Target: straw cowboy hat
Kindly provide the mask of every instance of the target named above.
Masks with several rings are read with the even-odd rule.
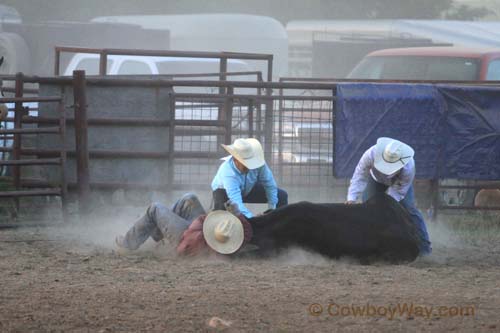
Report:
[[[391,175],[395,173],[405,166],[414,156],[414,150],[409,145],[397,140],[385,137],[382,137],[377,140],[375,151],[374,166],[377,170],[386,175]]]
[[[4,104],[0,104],[0,121],[1,121],[5,120],[8,114],[8,107]]]
[[[203,234],[206,242],[214,251],[224,254],[230,254],[235,252],[242,246],[244,239],[244,230],[241,221],[234,215],[226,211],[217,210],[209,213],[206,217],[203,223]]]
[[[251,138],[240,138],[236,139],[232,145],[226,145],[222,144],[223,148],[246,167],[251,170],[261,167],[265,164],[264,153],[262,147],[260,143],[257,139]]]

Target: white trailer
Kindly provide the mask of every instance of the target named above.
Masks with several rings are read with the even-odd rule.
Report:
[[[136,15],[96,17],[91,22],[123,23],[135,24],[147,29],[161,29],[170,31],[170,44],[169,49],[173,50],[192,51],[236,52],[274,54],[273,69],[273,77],[277,78],[287,75],[288,61],[288,39],[286,31],[283,25],[273,18],[262,16],[234,14],[197,14],[195,15]],[[252,61],[250,63],[254,70],[262,71],[265,78],[267,73],[267,66],[266,62]],[[159,41],[159,48],[163,43]]]

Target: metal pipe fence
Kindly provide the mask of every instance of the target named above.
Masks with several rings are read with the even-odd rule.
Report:
[[[141,56],[168,57],[198,58],[219,59],[219,71],[218,76],[221,81],[226,81],[227,63],[228,59],[264,61],[267,63],[267,81],[272,81],[273,61],[273,54],[267,54],[246,53],[234,52],[214,52],[192,51],[162,50],[145,50],[123,49],[115,49],[107,48],[101,49],[77,47],[65,46],[55,46],[55,59],[54,75],[60,75],[61,55],[64,53],[84,53],[99,54],[99,75],[107,75],[107,70],[108,56],[112,55]]]
[[[169,104],[162,112],[170,114],[165,118],[140,118],[117,116],[96,117],[88,116],[88,128],[95,126],[110,128],[119,126],[164,128],[168,133],[163,149],[155,151],[117,150],[89,148],[88,153],[90,160],[109,158],[116,159],[158,159],[166,162],[165,175],[168,184],[146,184],[138,181],[112,182],[89,179],[91,189],[152,189],[166,191],[182,189],[208,189],[211,180],[221,162],[220,158],[226,155],[220,144],[229,144],[239,137],[254,137],[260,140],[266,149],[266,158],[281,187],[299,189],[312,200],[335,201],[332,192],[339,188],[345,191],[347,180],[335,179],[333,169],[335,128],[336,82],[326,80],[314,81],[295,79],[272,82],[176,80],[163,78],[147,79],[141,78],[87,77],[87,87],[100,87],[112,89],[116,87],[148,87],[155,90],[161,87],[206,87],[215,93],[176,93],[174,88],[169,95]],[[27,77],[26,81],[44,84],[71,86],[73,81],[67,77],[45,78]],[[55,124],[57,120],[52,118],[24,116],[21,121],[42,124]],[[31,148],[30,152],[42,157],[53,156],[57,151]],[[429,190],[440,195],[440,191],[452,189],[438,183]],[[77,150],[67,149],[68,157],[75,158]],[[435,210],[444,209],[448,206],[436,201]],[[241,88],[252,89],[253,93],[240,93]],[[66,119],[68,124],[74,124],[75,119]],[[69,182],[72,189],[77,184]],[[466,204],[465,209],[475,209]],[[474,189],[485,187],[478,184]],[[258,94],[263,89],[268,93]]]
[[[62,90],[58,96],[24,97],[24,82],[22,73],[18,73],[15,77],[14,97],[0,97],[0,103],[13,106],[9,110],[14,113],[14,117],[8,117],[0,128],[0,140],[2,140],[0,166],[9,168],[7,175],[0,178],[3,187],[7,187],[7,190],[0,190],[0,198],[9,198],[13,200],[16,208],[13,217],[17,217],[20,206],[20,198],[27,197],[38,197],[57,196],[61,197],[62,220],[67,221],[68,212],[67,207],[66,157],[65,144],[66,134],[66,122],[63,102],[64,98]],[[59,178],[57,184],[49,183],[44,184],[34,189],[28,189],[24,186],[22,176],[27,174],[26,169],[34,166],[38,167],[49,166],[59,166]],[[31,110],[29,105],[48,102],[53,105],[56,111],[55,126],[50,127],[44,126],[27,127],[23,126],[23,118],[28,116]],[[38,136],[42,134],[58,135],[57,139],[60,149],[55,151],[49,159],[33,154],[28,154],[24,147],[26,143],[31,144],[36,141],[26,137]],[[6,136],[6,134],[13,134],[13,136]],[[11,143],[8,147],[7,142]]]

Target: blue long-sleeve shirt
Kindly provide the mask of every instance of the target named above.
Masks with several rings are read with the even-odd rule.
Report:
[[[243,197],[247,196],[258,182],[263,185],[268,202],[268,207],[271,209],[275,209],[278,202],[277,189],[277,184],[269,167],[265,164],[260,168],[249,170],[246,174],[241,172],[234,163],[233,157],[231,156],[224,161],[220,166],[212,182],[211,186],[213,191],[220,189],[225,189],[227,194],[228,198],[237,204],[241,213],[248,218],[253,217],[253,214],[247,209],[243,203]]]

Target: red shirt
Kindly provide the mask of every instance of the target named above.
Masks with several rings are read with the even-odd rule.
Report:
[[[215,253],[207,244],[204,238],[203,233],[203,223],[207,215],[201,215],[194,220],[188,228],[183,234],[179,243],[177,247],[177,254],[182,255],[192,256],[199,255],[205,253]],[[250,241],[252,237],[253,232],[250,224],[241,213],[238,217],[242,223],[244,231],[244,240],[242,246]]]

